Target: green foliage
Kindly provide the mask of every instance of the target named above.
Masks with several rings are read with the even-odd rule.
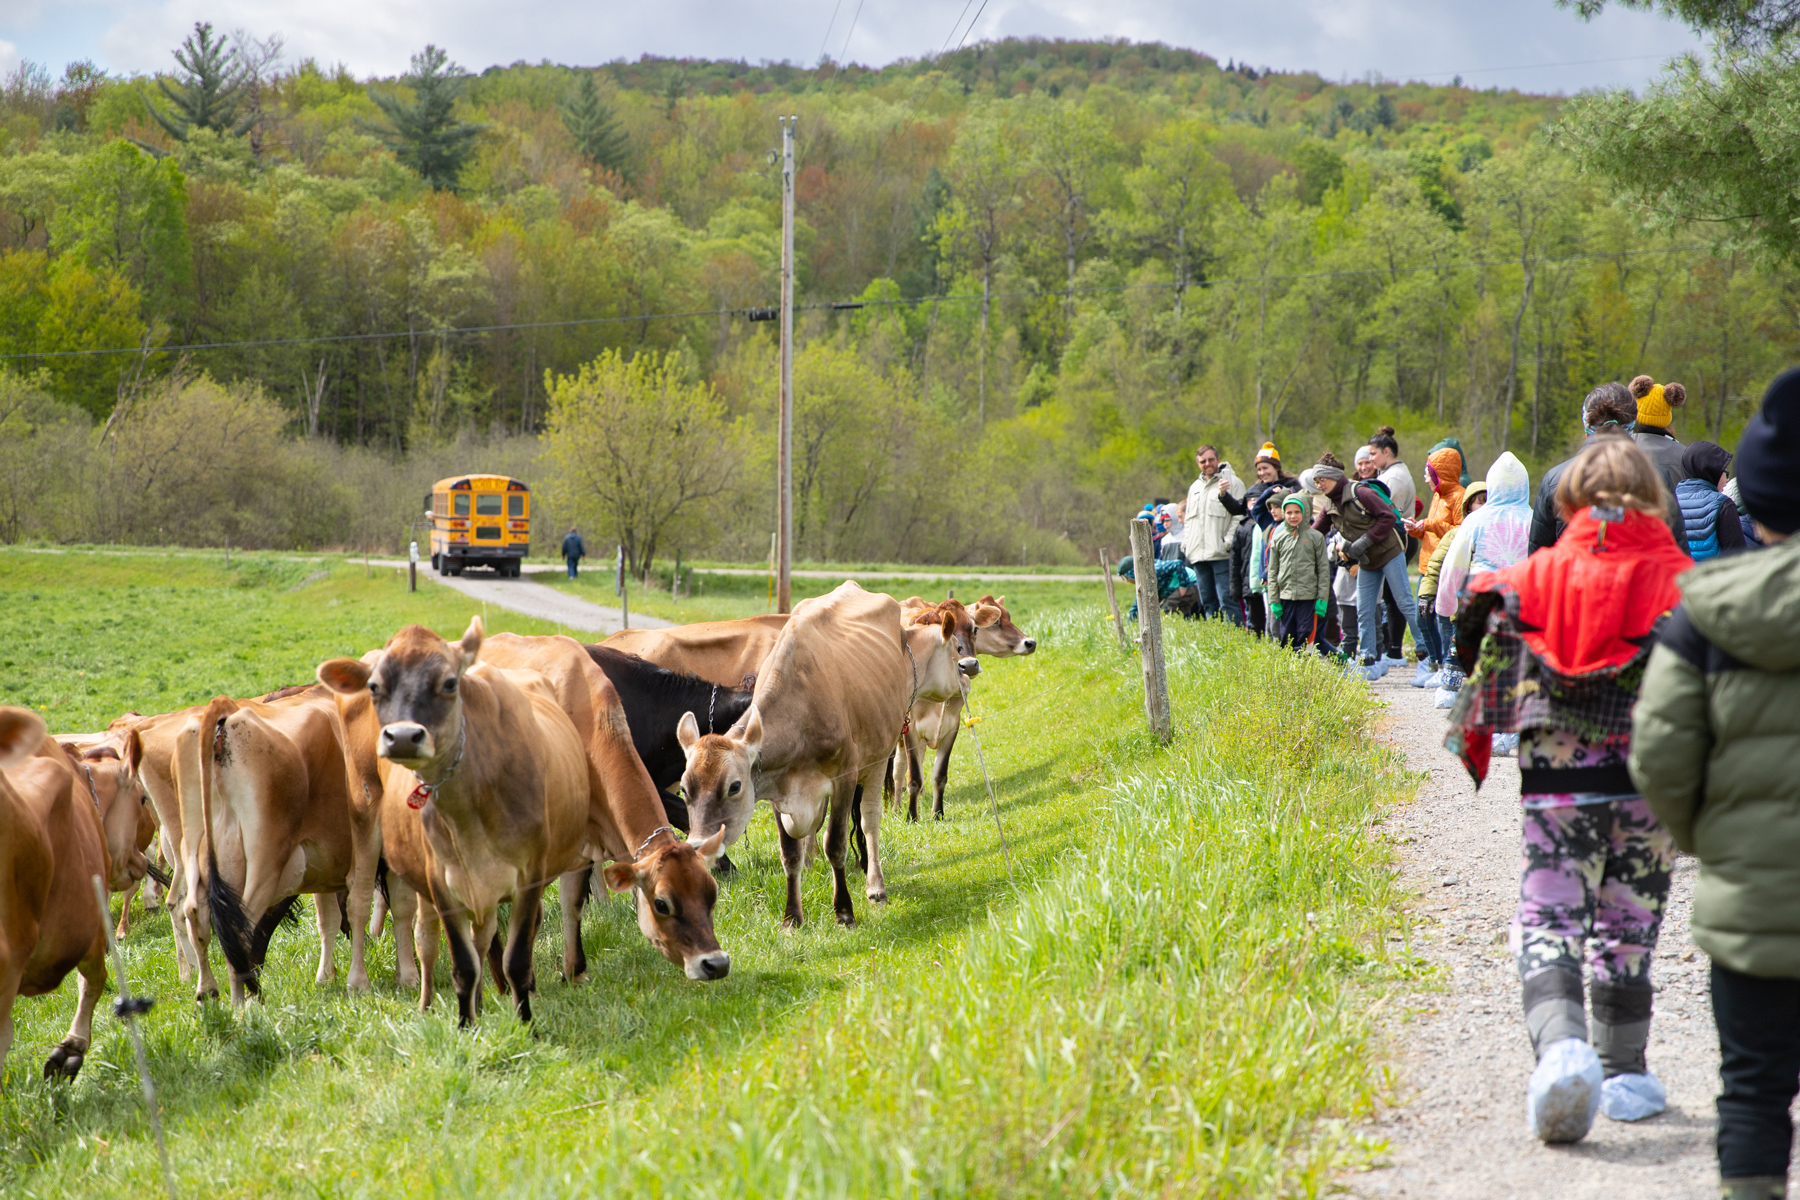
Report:
[[[558,108],[559,115],[581,153],[598,165],[618,173],[623,177],[628,176],[629,136],[620,125],[614,109],[603,100],[592,72],[581,72],[573,90]]]
[[[143,295],[154,311],[176,316],[187,303],[191,253],[186,216],[186,180],[174,159],[155,158],[122,139],[75,160],[51,241],[60,254],[83,258],[95,268],[118,273]]]
[[[174,111],[167,116],[145,96],[144,107],[161,128],[177,141],[186,141],[193,130],[203,129],[235,135],[243,134],[255,119],[255,113],[239,115],[251,80],[237,49],[223,37],[214,37],[210,23],[196,22],[193,32],[173,54],[183,73],[177,80],[159,79],[157,86]]]
[[[412,90],[413,100],[410,104],[393,94],[370,90],[369,95],[390,124],[381,134],[398,159],[413,170],[434,189],[455,190],[461,170],[474,149],[472,143],[486,125],[457,118],[456,102],[465,89],[467,76],[461,67],[449,62],[447,52],[430,44],[412,58],[410,72],[400,81]]]

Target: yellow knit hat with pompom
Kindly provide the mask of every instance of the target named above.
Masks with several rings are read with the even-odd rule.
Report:
[[[1631,380],[1630,391],[1638,402],[1637,421],[1639,426],[1666,428],[1672,424],[1673,409],[1684,405],[1686,397],[1685,388],[1679,383],[1657,384],[1650,376],[1642,375]]]

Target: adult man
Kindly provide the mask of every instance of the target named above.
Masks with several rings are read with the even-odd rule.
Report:
[[[1395,430],[1390,426],[1381,426],[1370,440],[1371,462],[1376,471],[1376,478],[1386,487],[1402,526],[1406,549],[1403,559],[1412,557],[1417,543],[1404,529],[1404,524],[1416,515],[1416,488],[1407,465],[1401,460]],[[1391,590],[1385,592],[1385,621],[1383,625],[1384,661],[1391,666],[1404,666],[1404,629],[1399,602]],[[1417,648],[1423,659],[1426,647],[1421,643]]]
[[[584,542],[575,526],[571,526],[561,545],[561,552],[567,566],[568,578],[572,580],[577,578],[579,561],[586,553]]]
[[[1246,489],[1229,464],[1222,462],[1214,445],[1200,445],[1195,457],[1199,473],[1179,511],[1183,522],[1182,553],[1197,577],[1202,615],[1209,617],[1221,611],[1235,625],[1243,621],[1230,589],[1229,562],[1230,541],[1235,519],[1221,497],[1241,500]]]

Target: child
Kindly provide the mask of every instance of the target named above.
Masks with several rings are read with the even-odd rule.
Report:
[[[1698,562],[1746,547],[1735,501],[1723,492],[1732,455],[1717,444],[1704,440],[1697,440],[1687,446],[1682,455],[1682,463],[1686,476],[1676,484],[1676,495],[1682,514],[1690,555]]]
[[[1645,1063],[1653,994],[1650,970],[1673,870],[1674,844],[1633,783],[1626,764],[1636,701],[1653,629],[1680,598],[1675,577],[1692,565],[1660,518],[1667,505],[1659,471],[1647,455],[1621,435],[1599,436],[1580,452],[1560,478],[1554,500],[1567,527],[1555,546],[1504,569],[1472,577],[1457,612],[1455,653],[1472,677],[1454,704],[1447,746],[1457,753],[1479,785],[1486,775],[1495,733],[1517,733],[1524,823],[1520,896],[1510,939],[1521,978],[1526,1026],[1538,1061],[1528,1085],[1527,1114],[1534,1134],[1548,1143],[1574,1142],[1586,1135],[1597,1107],[1614,1120],[1637,1120],[1663,1111],[1664,1091]],[[1583,997],[1583,951],[1593,974],[1591,1044]]]
[[[1457,531],[1439,573],[1434,609],[1437,615],[1452,619],[1457,616],[1460,590],[1465,579],[1481,572],[1503,569],[1523,559],[1527,555],[1531,516],[1529,475],[1524,466],[1511,452],[1503,452],[1487,472],[1487,499],[1478,513],[1466,516]],[[1435,700],[1437,708],[1451,708],[1464,678],[1453,654],[1441,677]]]
[[[1309,525],[1306,497],[1295,492],[1281,499],[1282,524],[1276,528],[1269,541],[1267,583],[1270,611],[1277,619],[1280,644],[1298,649],[1313,643],[1330,600],[1330,582],[1324,535]]]
[[[1437,672],[1420,681],[1414,680],[1414,686],[1432,689],[1442,689],[1446,676],[1456,671],[1453,653],[1454,623],[1452,619],[1436,615],[1435,604],[1441,568],[1453,545],[1456,531],[1455,527],[1438,540],[1422,570],[1419,585],[1420,624],[1422,629],[1428,622],[1436,626],[1440,649],[1444,656]],[[1457,502],[1456,525],[1480,509],[1486,501],[1486,481],[1476,481],[1459,489]],[[1450,689],[1451,704],[1459,684]]]
[[[1800,1067],[1800,770],[1800,639],[1794,635],[1800,611],[1800,512],[1793,481],[1800,476],[1800,370],[1777,377],[1737,446],[1739,494],[1767,549],[1715,559],[1684,577],[1684,595],[1651,656],[1634,718],[1630,772],[1678,847],[1699,857],[1700,874],[1691,917],[1692,940],[1711,957],[1711,996],[1722,1056],[1717,1149],[1724,1193],[1728,1200],[1764,1200],[1785,1195],[1792,1136],[1789,1111]]]

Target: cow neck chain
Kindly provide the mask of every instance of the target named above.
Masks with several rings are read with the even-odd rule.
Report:
[[[907,641],[903,632],[902,644],[909,660],[912,676],[912,690],[906,708],[906,714],[909,716],[917,697],[919,687],[917,663],[909,642]]]
[[[104,817],[104,813],[98,796],[97,785],[91,765],[85,762],[81,764],[86,775],[91,797],[97,812]]]
[[[645,849],[661,834],[668,834],[672,842],[676,840],[673,828],[665,824],[657,827],[642,841],[633,854],[632,861],[638,861],[642,856]]]
[[[712,686],[709,698],[708,719],[707,733],[710,734],[714,733],[714,709],[716,702],[716,698],[718,686],[715,682]]]
[[[422,794],[423,799],[418,807],[433,801],[441,788],[450,780],[462,760],[466,744],[466,716],[459,710],[459,735],[457,752],[450,766],[436,783],[427,784],[422,774],[418,774],[420,782],[414,790],[413,795],[417,796]]]

